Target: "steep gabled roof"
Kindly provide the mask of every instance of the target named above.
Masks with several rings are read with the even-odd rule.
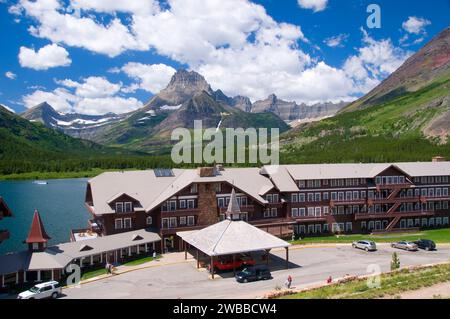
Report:
[[[12,211],[11,211],[6,203],[2,197],[0,195],[0,219],[2,219],[4,217],[12,217]],[[1,209],[3,205],[4,209]]]
[[[46,243],[49,239],[50,241],[51,237],[47,235],[38,211],[36,210],[35,210],[32,223],[31,226],[28,236],[26,240],[26,243]]]
[[[233,214],[240,214],[241,212],[236,196],[236,193],[234,188],[233,187],[231,194],[229,204],[226,212],[227,218],[231,218]]]

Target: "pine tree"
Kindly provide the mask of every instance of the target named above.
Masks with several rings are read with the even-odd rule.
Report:
[[[391,271],[392,271],[396,270],[400,268],[400,260],[396,252],[394,252],[392,256],[391,267]]]

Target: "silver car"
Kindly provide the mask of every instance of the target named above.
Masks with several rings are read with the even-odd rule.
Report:
[[[375,242],[367,240],[363,240],[359,241],[353,242],[352,246],[353,248],[362,249],[366,251],[375,251],[377,250]]]
[[[405,250],[410,251],[417,251],[418,249],[418,248],[417,244],[413,242],[401,241],[399,242],[390,244],[392,248],[396,248]]]

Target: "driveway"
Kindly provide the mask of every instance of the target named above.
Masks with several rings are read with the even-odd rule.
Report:
[[[402,266],[420,265],[450,261],[450,247],[441,248],[437,251],[429,252],[422,251],[414,252],[408,252],[391,248],[388,244],[380,244],[377,252],[368,252],[354,249],[349,245],[341,245],[326,247],[293,247],[290,251],[290,270],[283,269],[284,263],[284,250],[274,252],[271,257],[272,280],[243,284],[236,283],[231,273],[218,276],[212,281],[205,270],[197,270],[195,260],[191,259],[186,262],[138,270],[82,285],[78,288],[72,288],[64,289],[64,298],[94,299],[99,298],[148,298],[152,299],[163,298],[180,298],[184,299],[195,298],[207,299],[246,298],[256,298],[274,290],[276,286],[282,286],[288,275],[293,276],[293,288],[301,288],[320,283],[324,283],[330,274],[334,279],[350,275],[362,275],[369,274],[366,269],[370,265],[378,265],[383,272],[390,270],[391,257],[394,250],[398,253]]]

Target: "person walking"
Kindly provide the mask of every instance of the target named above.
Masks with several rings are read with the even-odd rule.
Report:
[[[286,286],[289,290],[291,288],[292,282],[292,278],[290,274],[287,278],[286,282]]]

